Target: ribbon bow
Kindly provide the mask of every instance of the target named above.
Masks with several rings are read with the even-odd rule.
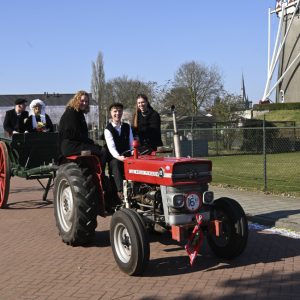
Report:
[[[202,215],[200,214],[196,214],[196,219],[197,223],[194,228],[191,235],[190,236],[186,245],[185,244],[185,249],[187,252],[189,256],[190,260],[190,265],[193,266],[193,265],[202,245],[204,237],[203,233],[200,226],[202,222]]]

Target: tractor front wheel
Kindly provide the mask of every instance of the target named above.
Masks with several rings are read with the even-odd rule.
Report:
[[[150,251],[149,248],[149,243],[144,225],[137,215],[137,213],[129,209],[123,209],[114,213],[111,220],[110,231],[110,240],[114,256],[115,259],[120,269],[125,273],[129,275],[140,275],[144,270],[149,260]]]
[[[74,246],[86,244],[93,239],[97,225],[97,190],[93,181],[93,176],[87,168],[81,168],[75,163],[67,163],[59,168],[54,184],[54,212],[57,226],[62,239],[66,244]]]
[[[7,202],[9,193],[10,185],[10,162],[7,148],[6,144],[2,141],[0,141],[0,208],[4,208],[7,206]]]
[[[224,197],[217,199],[214,203],[214,210],[215,220],[221,221],[221,228],[219,236],[216,236],[214,231],[209,231],[207,237],[208,243],[211,249],[215,255],[221,258],[230,259],[236,257],[241,254],[244,250],[246,246],[248,237],[248,223],[244,211],[238,202],[234,200],[229,198]]]

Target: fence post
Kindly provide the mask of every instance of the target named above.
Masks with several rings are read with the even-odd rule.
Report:
[[[266,193],[267,189],[267,164],[266,147],[266,135],[265,120],[265,116],[264,114],[263,123],[263,149],[264,165],[264,190]]]
[[[191,140],[191,157],[194,157],[194,136],[193,127],[193,123],[194,119],[192,114],[191,130],[192,139]]]
[[[218,156],[219,155],[219,151],[218,136],[218,124],[217,123],[215,124],[216,132],[215,136],[216,142],[216,155]]]

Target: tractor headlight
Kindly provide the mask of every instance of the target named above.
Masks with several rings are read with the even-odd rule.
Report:
[[[186,195],[186,197],[185,201],[186,207],[189,211],[193,212],[199,209],[199,208],[201,204],[201,199],[198,194],[194,193],[190,193]]]
[[[214,200],[214,193],[211,191],[207,191],[203,193],[203,203],[206,204],[212,204]]]
[[[169,206],[176,208],[180,208],[184,206],[184,194],[178,193],[169,193],[167,196],[167,202]]]
[[[177,208],[185,206],[184,205],[184,196],[181,194],[175,194],[174,193],[173,198],[172,200],[173,204],[172,206]]]

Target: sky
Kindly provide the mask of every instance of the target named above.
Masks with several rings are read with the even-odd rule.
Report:
[[[124,75],[131,79],[156,82],[162,86],[174,78],[175,73],[183,63],[195,61],[208,66],[217,66],[223,78],[225,90],[240,95],[242,73],[245,81],[246,92],[250,101],[257,103],[262,97],[266,81],[267,64],[268,8],[275,8],[275,0],[234,0],[230,1],[176,0],[55,0],[47,1],[25,0],[0,0],[0,94],[63,93],[73,93],[82,89],[90,91],[92,72],[92,62],[96,61],[99,51],[103,53],[105,77],[106,81]],[[272,29],[279,24],[276,15],[272,19]],[[271,35],[273,40],[276,33],[275,28]]]

